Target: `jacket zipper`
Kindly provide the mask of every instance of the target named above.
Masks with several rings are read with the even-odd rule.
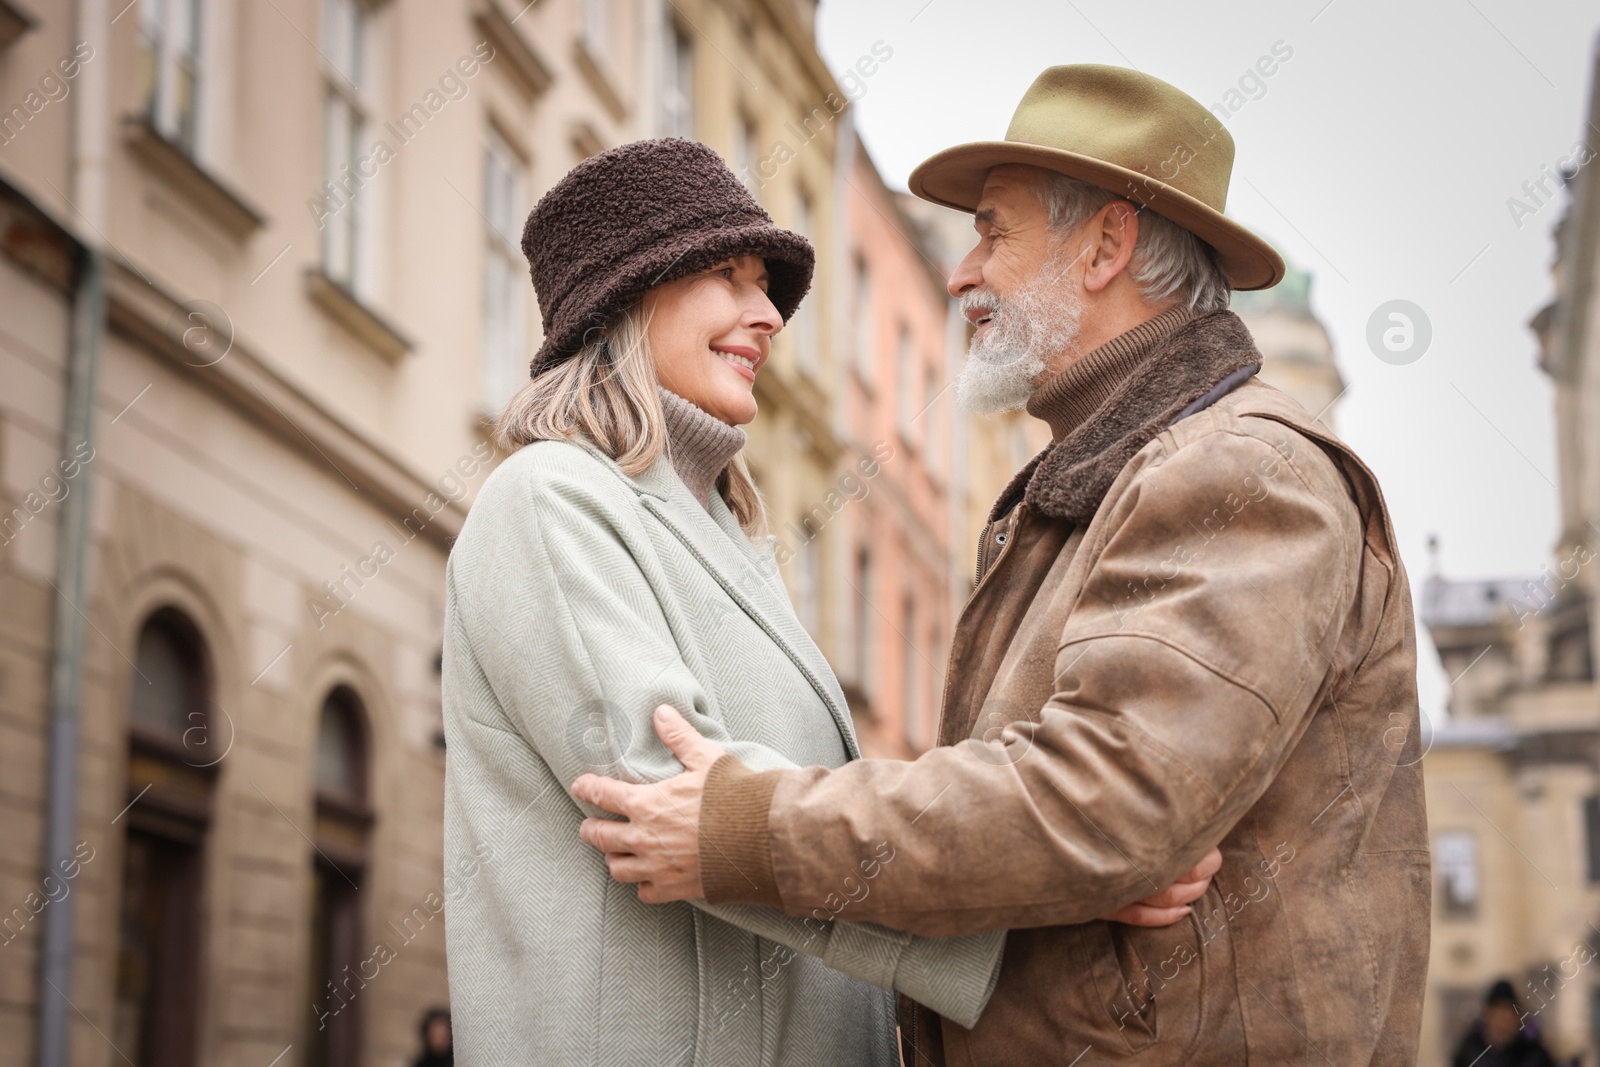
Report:
[[[999,519],[986,523],[980,538],[973,596],[975,596],[987,573],[1003,556],[1013,537],[1011,535],[1020,521],[1020,508],[1024,505],[1020,502]],[[990,531],[997,522],[1005,524],[1009,531],[998,536],[1000,551],[991,559],[987,558],[986,552]]]
[[[974,581],[975,590],[978,583],[980,583],[983,575],[988,534],[994,522],[990,521],[985,523],[980,536],[980,540],[977,552],[975,576]]]

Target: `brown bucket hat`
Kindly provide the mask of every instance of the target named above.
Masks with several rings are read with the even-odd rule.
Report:
[[[1235,151],[1233,140],[1221,121],[1196,100],[1166,82],[1140,72],[1112,66],[1084,64],[1049,67],[1034,81],[1015,111],[1004,140],[963,144],[937,153],[915,168],[909,179],[910,190],[923,199],[968,212],[975,212],[988,170],[1003,163],[1035,165],[1090,183],[1141,205],[1189,230],[1210,245],[1232,288],[1240,290],[1266,289],[1284,278],[1284,261],[1268,243],[1223,214]]]
[[[786,322],[810,287],[815,251],[804,236],[779,228],[713,150],[703,144],[675,137],[633,142],[593,156],[572,169],[543,196],[527,218],[521,242],[541,309],[545,339],[529,368],[532,377],[579,351],[591,331],[605,327],[620,310],[655,286],[704,270],[729,257],[748,254],[763,257],[769,274],[768,296]]]

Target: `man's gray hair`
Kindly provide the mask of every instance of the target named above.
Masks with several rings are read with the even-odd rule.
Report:
[[[1211,247],[1191,232],[1160,215],[1140,212],[1136,248],[1127,270],[1147,300],[1157,303],[1175,294],[1199,314],[1227,308],[1231,287],[1218,265]],[[1042,180],[1041,199],[1049,213],[1051,229],[1062,235],[1076,227],[1117,196],[1100,187],[1039,167]]]

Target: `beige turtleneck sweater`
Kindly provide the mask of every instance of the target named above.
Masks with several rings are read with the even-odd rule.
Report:
[[[702,506],[708,508],[717,479],[732,459],[745,445],[747,437],[743,429],[723,422],[685,398],[658,386],[667,429],[669,458],[675,471]]]
[[[1077,359],[1040,385],[1025,404],[1028,413],[1050,424],[1053,439],[1058,441],[1089,420],[1130,376],[1137,373],[1155,343],[1196,317],[1196,312],[1180,303],[1120,334]]]

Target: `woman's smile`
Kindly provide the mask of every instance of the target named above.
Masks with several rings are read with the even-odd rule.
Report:
[[[733,345],[712,345],[711,350],[748,380],[754,382],[757,371],[764,361],[762,353],[754,347]]]

